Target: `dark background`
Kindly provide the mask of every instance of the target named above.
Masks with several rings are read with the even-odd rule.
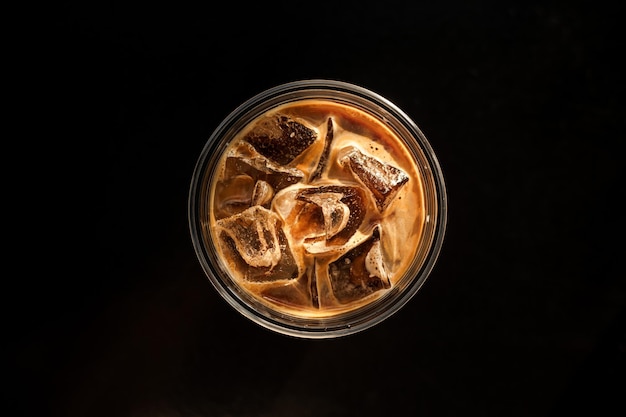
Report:
[[[320,416],[564,416],[579,412],[608,417],[623,405],[626,345],[621,142],[624,138],[623,44],[618,33],[625,7],[592,2],[497,2],[475,1],[413,3],[388,0],[374,4],[358,2],[233,2],[200,8],[176,2],[168,5],[126,3],[59,6],[42,43],[51,55],[42,64],[55,96],[48,108],[56,121],[45,138],[55,164],[36,181],[55,186],[40,212],[43,243],[54,255],[41,272],[15,282],[20,301],[18,335],[11,338],[12,403],[26,415],[79,417]],[[306,341],[272,333],[241,317],[220,298],[204,275],[193,250],[187,224],[187,195],[195,162],[212,131],[239,104],[263,90],[285,82],[311,78],[332,78],[365,86],[393,101],[418,123],[438,155],[450,193],[448,230],[439,261],[422,290],[398,313],[372,329],[338,340]],[[44,262],[35,257],[22,266],[27,270]],[[21,247],[30,254],[36,241]]]

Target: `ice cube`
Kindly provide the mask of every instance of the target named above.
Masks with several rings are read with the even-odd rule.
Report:
[[[274,191],[271,185],[267,182],[262,180],[258,180],[255,185],[252,195],[251,199],[252,201],[252,205],[259,205],[268,208],[274,195]]]
[[[216,229],[220,237],[220,242],[225,256],[235,264],[237,269],[244,272],[244,278],[251,281],[271,281],[296,278],[299,272],[298,267],[293,256],[287,239],[282,228],[282,222],[276,214],[260,206],[253,206],[238,214],[216,221]]]
[[[275,203],[277,209],[288,223],[293,236],[308,243],[323,241],[326,246],[336,246],[345,244],[352,237],[363,221],[366,211],[366,191],[359,187],[335,185],[325,185],[318,187],[306,187],[296,190],[290,190],[286,195],[276,196]]]
[[[223,176],[226,179],[234,175],[248,175],[256,181],[261,180],[269,184],[275,192],[294,184],[302,181],[304,177],[304,173],[298,169],[294,168],[280,166],[263,156],[257,155],[249,155],[243,152],[240,154],[236,154],[228,157],[226,161]]]
[[[283,167],[277,165],[266,158],[257,154],[250,145],[246,144],[227,158],[220,178],[216,183],[214,203],[216,219],[221,219],[239,213],[252,206],[259,205],[269,208],[273,197],[275,193],[289,186],[302,181],[305,173],[295,168]]]
[[[318,309],[319,305],[317,282],[314,267],[311,267],[297,280],[293,280],[284,285],[274,286],[265,289],[261,291],[261,296],[266,299],[270,300],[274,302],[299,308],[305,307]]]
[[[324,147],[316,168],[309,180],[310,183],[320,178],[327,165],[332,143],[334,135],[333,119],[329,117],[327,123],[327,130],[324,142]]]
[[[363,153],[355,147],[351,147],[342,151],[342,156],[340,159],[340,163],[349,167],[349,168],[362,184],[369,189],[375,199],[378,210],[382,213],[390,204],[400,189],[409,179],[408,175],[400,169]]]
[[[345,228],[350,217],[350,208],[340,200],[344,197],[344,194],[335,192],[321,192],[316,194],[306,195],[302,195],[299,197],[303,200],[313,203],[321,208],[324,225],[324,235],[326,240],[330,240],[334,236]]]
[[[324,220],[321,208],[315,204],[304,201],[298,200],[299,193],[304,185],[298,185],[291,188],[286,189],[276,194],[272,202],[272,208],[282,219],[288,233],[294,241],[301,243],[306,238],[324,236]]]
[[[254,185],[254,179],[248,175],[236,175],[218,182],[217,181],[215,195],[215,215],[216,219],[228,217],[241,212],[251,206],[252,197],[252,193]]]
[[[274,117],[268,117],[262,120],[254,127],[252,131],[245,136],[244,140],[251,144],[260,154],[281,165],[287,165],[291,162],[312,144],[317,138],[317,133],[312,129],[284,115],[279,115]]]
[[[328,265],[328,274],[335,297],[342,303],[346,303],[358,300],[383,289],[390,288],[390,279],[384,265],[383,257],[380,248],[380,236],[379,229],[375,228],[371,237]]]

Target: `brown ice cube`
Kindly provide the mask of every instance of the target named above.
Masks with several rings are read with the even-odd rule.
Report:
[[[350,218],[351,211],[347,204],[340,201],[344,198],[344,194],[335,192],[322,192],[314,194],[300,196],[301,199],[314,204],[321,209],[323,224],[323,232],[326,240],[329,240],[345,228]]]
[[[326,168],[334,136],[334,132],[333,119],[329,117],[327,121],[327,130],[324,142],[324,147],[322,153],[319,158],[317,166],[315,170],[311,176],[309,181],[312,182],[320,178],[322,174]]]
[[[315,272],[315,268],[311,267],[297,280],[291,280],[288,284],[270,287],[261,291],[260,296],[273,302],[300,308],[305,307],[319,309],[319,302],[317,290],[317,282]]]
[[[304,176],[303,172],[295,168],[281,167],[260,155],[250,155],[243,152],[227,157],[221,179],[216,182],[214,205],[216,219],[221,219],[239,213],[248,208],[255,205],[261,205],[268,209],[275,193],[287,187],[303,180]]]
[[[258,180],[255,185],[252,195],[252,205],[259,205],[268,208],[274,195],[274,190],[270,184],[262,180]]]
[[[291,162],[312,144],[316,140],[317,136],[315,131],[304,125],[283,115],[265,118],[256,125],[252,131],[245,136],[244,140],[251,144],[260,154],[277,163],[285,166]]]
[[[325,239],[327,246],[344,245],[360,227],[366,213],[366,203],[365,191],[359,187],[332,185],[304,188],[297,193],[296,199],[306,204],[300,207],[300,211],[309,215],[299,221],[305,220],[304,225],[314,232],[318,236],[312,236],[311,240]]]
[[[363,153],[356,148],[351,148],[344,153],[340,161],[342,164],[347,165],[354,174],[371,192],[375,199],[378,210],[382,212],[387,208],[400,189],[409,179],[408,175],[400,169]]]
[[[328,265],[328,274],[335,297],[342,303],[345,303],[358,300],[383,289],[390,288],[390,280],[384,265],[380,244],[379,228],[375,228],[371,237]]]
[[[254,206],[240,213],[216,222],[216,229],[219,233],[221,246],[225,256],[235,264],[237,269],[242,272],[245,279],[252,281],[271,281],[297,278],[299,271],[282,228],[282,222],[276,214],[260,206]]]
[[[216,219],[228,217],[241,212],[249,208],[251,204],[255,180],[248,175],[236,175],[217,182],[216,186],[215,215]]]
[[[248,175],[256,181],[261,180],[269,184],[275,192],[294,184],[302,181],[304,177],[304,173],[298,169],[280,166],[262,156],[237,155],[228,157],[226,161],[223,177],[228,178],[234,175]]]

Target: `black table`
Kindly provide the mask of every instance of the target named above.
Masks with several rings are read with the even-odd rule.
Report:
[[[75,119],[85,123],[77,140],[55,133],[64,160],[55,167],[61,172],[65,205],[51,245],[65,255],[57,260],[54,278],[39,275],[14,285],[29,298],[22,305],[11,362],[17,372],[15,404],[21,409],[68,417],[135,416],[561,416],[577,411],[606,416],[622,396],[626,340],[624,331],[623,214],[617,197],[623,190],[620,144],[624,137],[624,84],[619,66],[618,11],[587,4],[448,2],[419,6],[390,1],[375,5],[322,3],[304,9],[289,2],[251,4],[233,3],[205,9],[155,5],[67,6],[54,22],[61,40],[52,51],[61,84],[72,94]],[[309,78],[331,78],[362,85],[390,99],[415,120],[431,142],[445,173],[449,196],[448,230],[439,262],[421,291],[398,313],[372,329],[341,339],[309,341],[274,334],[241,317],[220,298],[204,276],[192,247],[187,224],[187,195],[193,167],[207,138],[225,116],[249,97],[280,83]],[[78,232],[62,237],[66,228]]]

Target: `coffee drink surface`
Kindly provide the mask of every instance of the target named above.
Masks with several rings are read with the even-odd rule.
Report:
[[[415,159],[402,140],[382,121],[362,109],[331,100],[307,99],[283,104],[258,117],[238,132],[228,145],[216,168],[211,185],[208,227],[220,259],[235,284],[247,295],[285,314],[303,317],[326,317],[356,309],[376,300],[395,287],[403,279],[415,256],[425,222],[423,185]]]

